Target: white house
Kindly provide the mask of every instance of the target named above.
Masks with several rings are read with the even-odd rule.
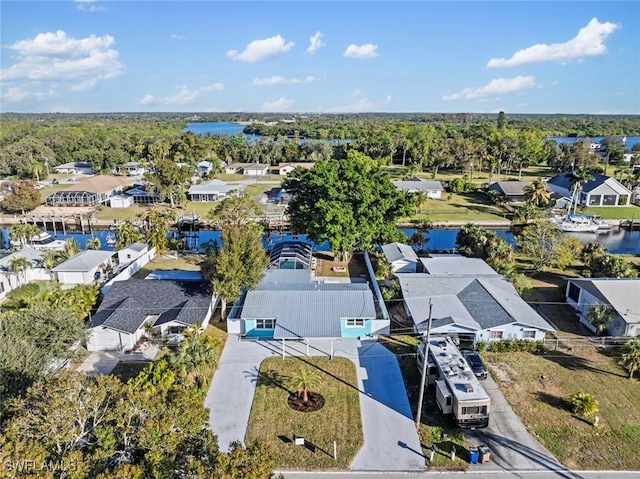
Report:
[[[479,258],[470,258],[455,254],[443,254],[441,255],[432,255],[428,258],[420,258],[420,262],[422,263],[423,269],[426,274],[437,275],[488,276],[499,276],[497,272],[490,267],[485,261]]]
[[[607,176],[595,173],[590,173],[593,179],[583,184],[578,199],[578,204],[584,206],[628,206],[630,202],[631,192],[615,179]],[[552,178],[547,181],[547,187],[552,191],[562,197],[566,197],[571,198],[573,193],[572,172],[566,172]]]
[[[281,176],[285,176],[292,172],[296,168],[298,167],[306,169],[312,169],[316,165],[312,162],[292,162],[290,163],[282,163],[275,167],[274,166],[274,170],[277,174]]]
[[[145,169],[140,162],[128,162],[122,165],[121,170],[128,176],[141,176],[145,173]]]
[[[426,194],[428,198],[441,198],[444,189],[442,183],[438,181],[427,181],[418,177],[414,177],[408,180],[396,181],[391,182],[396,186],[396,188],[413,194],[423,192]]]
[[[572,279],[567,282],[566,297],[566,302],[577,311],[581,322],[591,328],[595,329],[587,320],[587,314],[592,307],[598,304],[609,305],[613,310],[612,321],[605,325],[605,331],[607,335],[619,337],[624,336],[640,336],[640,278],[589,278],[587,279]]]
[[[197,172],[198,176],[203,177],[209,174],[213,169],[213,165],[210,161],[203,160],[197,164]]]
[[[88,175],[93,175],[92,164],[89,162],[70,162],[54,167],[53,170],[55,173],[62,174],[73,174],[77,175],[81,174]]]
[[[133,196],[125,195],[116,195],[109,198],[109,206],[112,208],[127,208],[134,205],[134,200]]]
[[[237,163],[232,163],[225,166],[225,173],[228,174],[233,174],[242,173],[243,169],[250,163],[245,163],[235,162]]]
[[[193,185],[189,188],[188,193],[190,200],[196,202],[206,202],[222,200],[234,192],[238,194],[243,185],[231,185],[221,180],[216,179]]]
[[[430,305],[433,304],[432,325],[431,333],[456,336],[460,339],[474,342],[481,341],[488,342],[513,338],[518,339],[543,340],[547,331],[553,331],[553,327],[519,296],[512,284],[505,277],[495,275],[477,276],[450,275],[411,273],[396,274],[401,288],[406,313],[413,322],[415,332],[423,332],[427,329]]]
[[[42,266],[41,262],[43,252],[29,246],[21,249],[21,250],[0,258],[0,299],[6,297],[13,289],[26,284],[32,281],[43,280],[50,280],[51,278],[48,270]],[[19,273],[14,273],[9,270],[9,266],[14,258],[25,258],[30,263],[24,271]]]
[[[127,264],[135,260],[149,251],[149,247],[146,243],[136,242],[124,247],[117,251],[118,263],[121,265]]]
[[[67,285],[90,284],[102,278],[113,270],[113,263],[112,258],[114,255],[114,251],[94,250],[86,250],[79,253],[52,269],[56,279],[62,284]]]
[[[387,261],[391,264],[392,272],[409,273],[415,273],[418,265],[420,262],[416,252],[409,246],[405,244],[395,242],[395,243],[386,244],[381,247]]]
[[[98,310],[92,317],[88,325],[87,338],[87,350],[92,351],[127,351],[132,349],[138,341],[148,334],[158,333],[167,338],[180,337],[185,329],[191,327],[205,328],[209,322],[217,300],[211,293],[209,283],[204,281],[185,281],[131,279],[113,283],[104,298]]]
[[[47,197],[46,202],[47,206],[53,206],[57,207],[62,206],[94,206],[98,204],[106,203],[111,197],[122,194],[124,186],[130,184],[133,180],[127,178],[104,175],[100,175],[91,177],[71,186],[63,191],[59,191]]]
[[[268,174],[269,169],[270,165],[268,164],[250,163],[243,167],[243,174],[250,176],[263,176]]]

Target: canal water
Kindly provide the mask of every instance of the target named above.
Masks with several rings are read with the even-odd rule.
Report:
[[[607,232],[589,233],[565,233],[576,238],[582,243],[598,242],[604,245],[610,253],[621,254],[640,254],[640,231],[628,231],[615,229]],[[434,252],[455,251],[455,241],[459,229],[432,229],[424,231],[425,242],[421,245],[423,249]],[[309,240],[305,235],[294,235],[288,232],[271,232],[264,240],[265,247],[284,241],[300,240],[310,242],[316,251],[326,251],[330,250],[328,241],[318,245]],[[202,250],[205,243],[209,241],[215,241],[220,243],[220,232],[211,230],[201,230],[189,238],[185,238],[191,248]],[[85,248],[87,240],[91,238],[92,234],[71,233],[54,235],[52,231],[48,232],[57,239],[74,238],[82,248]],[[107,238],[114,235],[112,231],[95,231],[94,236],[100,239],[102,244],[101,249],[107,250],[115,248],[107,244]],[[500,236],[504,237],[514,248],[516,243],[514,232],[506,229],[493,230]],[[8,233],[6,228],[0,231],[2,248],[9,248]],[[409,237],[414,234],[415,229],[400,229]]]

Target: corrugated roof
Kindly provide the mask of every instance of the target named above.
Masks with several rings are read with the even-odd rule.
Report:
[[[300,283],[296,284],[268,283],[262,282],[258,289],[247,292],[240,315],[240,319],[276,318],[275,339],[306,338],[322,337],[332,338],[341,337],[340,318],[368,318],[375,319],[376,315],[372,293],[367,284],[357,283]]]
[[[612,306],[621,317],[628,323],[640,323],[640,279],[636,278],[595,278],[593,279],[583,279],[569,280],[589,292],[604,302]]]
[[[188,191],[189,194],[195,194],[218,193],[227,193],[231,191],[237,190],[241,188],[239,185],[230,185],[223,181],[217,179],[213,179],[196,185],[191,186]]]
[[[520,297],[511,283],[501,276],[492,277],[488,276],[481,277],[441,276],[407,273],[409,274],[397,274],[405,302],[415,323],[419,324],[428,318],[429,299],[434,303],[434,318],[441,319],[450,317],[467,326],[472,326],[471,318],[477,325],[476,329],[487,329],[513,323],[521,323],[542,329],[553,330],[551,326],[541,317]],[[453,300],[454,295],[460,304]],[[438,307],[436,316],[436,303]]]
[[[86,250],[79,253],[52,269],[53,272],[88,272],[94,269],[116,254],[112,251],[96,250]]]
[[[102,326],[129,333],[133,333],[139,329],[149,315],[159,315],[158,324],[174,321],[187,325],[202,324],[207,314],[212,298],[208,282],[202,281],[150,281],[143,279],[132,279],[124,281],[115,282],[111,287],[90,323],[91,328]]]
[[[479,258],[469,258],[459,255],[452,255],[448,256],[442,255],[442,256],[426,258],[420,258],[427,274],[436,275],[471,275],[475,276],[486,275],[498,275],[498,273],[494,270],[483,260]]]
[[[393,243],[382,245],[382,249],[384,254],[386,258],[390,263],[398,260],[405,259],[414,262],[418,262],[418,257],[415,251],[408,245],[395,242],[397,243]]]
[[[26,258],[34,266],[38,266],[38,264],[42,258],[43,252],[31,247],[30,247],[26,247],[18,251],[10,254],[1,258],[0,259],[0,268],[6,269],[11,261],[15,258]]]
[[[408,180],[396,181],[392,181],[396,188],[407,191],[443,191],[444,189],[440,181],[428,181],[417,177],[414,177]]]
[[[64,190],[65,192],[74,191],[83,192],[100,193],[105,192],[124,185],[130,184],[134,181],[128,177],[119,177],[103,175],[97,175],[77,183]]]

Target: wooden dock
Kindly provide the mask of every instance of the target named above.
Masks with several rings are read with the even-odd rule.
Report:
[[[640,230],[640,220],[630,219],[632,220],[621,220],[619,225],[620,229],[622,229],[632,231],[636,231]]]

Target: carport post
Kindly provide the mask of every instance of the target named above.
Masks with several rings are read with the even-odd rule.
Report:
[[[284,361],[285,357],[285,340],[283,337],[282,342],[282,358]]]
[[[331,344],[330,359],[333,359],[334,353],[334,340],[335,339],[331,338]]]
[[[309,356],[309,338],[307,338],[306,341],[306,356]]]
[[[424,390],[425,386],[426,376],[428,361],[429,345],[432,321],[432,311],[433,305],[430,298],[429,307],[429,312],[428,325],[426,334],[426,338],[424,341],[424,350],[422,370],[421,381],[420,386],[418,406],[415,423],[417,429],[419,426],[421,421],[421,417],[424,395]]]

